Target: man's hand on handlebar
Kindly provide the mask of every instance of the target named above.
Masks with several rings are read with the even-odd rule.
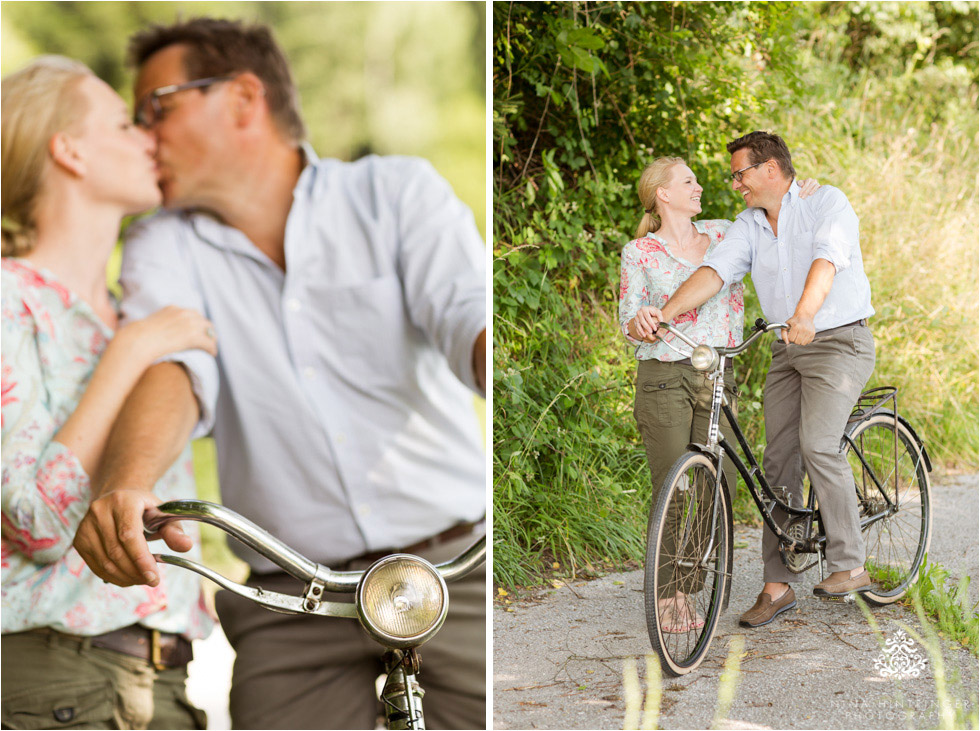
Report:
[[[635,329],[640,336],[638,339],[650,343],[655,343],[663,336],[656,333],[663,320],[663,316],[661,310],[652,306],[641,306],[637,312],[633,321]]]
[[[812,318],[801,314],[795,314],[785,322],[791,327],[782,330],[781,337],[784,343],[789,344],[807,345],[812,341],[815,335],[814,323]]]
[[[151,492],[137,489],[118,489],[104,493],[92,502],[77,531],[73,545],[94,573],[103,580],[123,587],[140,584],[159,585],[157,565],[149,549],[143,528],[143,516],[145,511],[153,511],[162,501]],[[175,522],[164,526],[148,539],[162,538],[172,550],[183,552],[191,549],[192,541]]]

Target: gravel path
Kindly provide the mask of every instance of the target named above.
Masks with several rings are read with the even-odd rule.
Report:
[[[880,675],[874,664],[883,650],[858,608],[852,603],[828,602],[813,597],[810,590],[819,577],[812,569],[796,587],[798,606],[770,625],[750,631],[737,625],[738,615],[752,604],[761,586],[760,528],[737,528],[733,594],[707,658],[699,670],[680,679],[665,679],[660,722],[662,728],[709,729],[715,713],[720,673],[732,636],[741,635],[746,639],[737,693],[724,724],[726,728],[935,728],[938,723],[934,671],[923,647],[914,644],[911,653],[926,660],[921,676],[898,681]],[[650,648],[643,610],[642,571],[632,571],[547,591],[508,606],[495,602],[493,638],[493,726],[498,729],[622,729],[624,712],[622,683],[624,659],[636,658],[642,677]],[[958,576],[970,575],[973,601],[977,600],[978,566],[978,487],[977,475],[948,476],[939,480],[934,474],[933,536],[930,557]],[[978,678],[978,660],[961,646],[944,649],[946,674],[959,677],[960,697],[975,707]],[[901,606],[873,610],[885,638],[894,638],[903,623],[918,630],[914,615]]]

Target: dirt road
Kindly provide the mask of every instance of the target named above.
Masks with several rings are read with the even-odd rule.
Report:
[[[797,587],[798,607],[770,625],[750,631],[737,625],[738,615],[752,604],[760,588],[759,528],[740,528],[736,530],[733,596],[705,662],[696,673],[677,679],[665,679],[660,723],[663,728],[709,728],[715,715],[720,674],[732,636],[743,635],[745,653],[735,699],[724,723],[727,728],[935,728],[939,721],[934,670],[924,647],[915,643],[902,654],[924,667],[918,676],[898,680],[882,673],[898,665],[884,649],[854,603],[831,603],[814,598],[809,591],[819,578],[813,569]],[[650,648],[643,610],[642,571],[633,571],[544,591],[517,603],[494,606],[493,721],[497,729],[622,729],[624,709],[622,683],[624,659],[636,658],[642,676]],[[977,601],[978,562],[978,483],[976,474],[934,479],[933,536],[930,557],[958,576],[970,575],[972,600]],[[959,697],[975,708],[978,679],[978,660],[962,647],[944,649],[946,676],[958,676]],[[885,639],[898,639],[904,625],[919,631],[914,615],[902,606],[874,610]]]

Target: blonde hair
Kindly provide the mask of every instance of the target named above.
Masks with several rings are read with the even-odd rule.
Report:
[[[635,238],[641,238],[649,232],[654,232],[660,227],[661,217],[657,207],[657,190],[668,185],[671,179],[671,169],[678,164],[687,164],[681,157],[659,157],[646,167],[641,175],[637,185],[637,193],[645,212],[636,230]]]
[[[2,256],[18,256],[28,253],[34,246],[36,232],[35,209],[44,180],[45,167],[48,159],[48,145],[53,135],[66,129],[85,112],[85,99],[77,90],[77,82],[93,73],[84,64],[64,57],[50,55],[38,57],[23,69],[4,78],[1,85],[0,134],[2,145],[0,192],[2,199]]]

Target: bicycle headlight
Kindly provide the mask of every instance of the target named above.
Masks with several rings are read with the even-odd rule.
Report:
[[[360,580],[356,592],[356,604],[361,624],[371,636],[387,647],[403,649],[420,645],[432,637],[444,621],[448,610],[448,594],[445,582],[433,565],[421,558],[405,554],[395,554],[379,560],[368,569]]]
[[[717,367],[719,359],[718,353],[713,347],[703,344],[695,347],[691,356],[691,362],[693,367],[699,371],[709,371],[713,370]]]

